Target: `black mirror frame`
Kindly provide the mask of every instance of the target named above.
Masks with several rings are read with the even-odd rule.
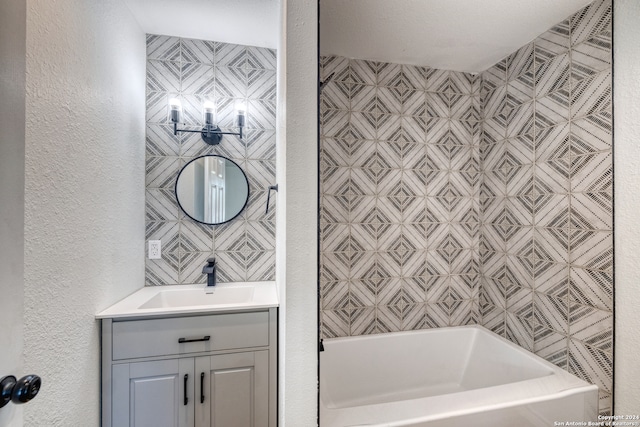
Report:
[[[245,209],[247,205],[249,200],[250,190],[250,186],[249,181],[245,172],[237,163],[230,159],[226,157],[220,155],[210,154],[198,156],[187,163],[182,167],[176,178],[174,189],[175,198],[178,205],[183,213],[189,218],[197,222],[205,225],[214,226],[224,224],[229,222],[237,218]],[[247,184],[247,196],[245,201],[242,207],[235,216],[223,222],[215,223],[210,223],[204,222],[194,218],[190,215],[186,211],[181,204],[177,193],[178,189],[178,181],[180,176],[186,167],[195,161],[205,157],[215,157],[224,159],[234,164],[242,173],[245,180]]]

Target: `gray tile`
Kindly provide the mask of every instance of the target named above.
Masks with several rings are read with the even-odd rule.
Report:
[[[180,257],[180,267],[179,280],[181,284],[203,284],[207,283],[207,276],[202,273],[203,266],[207,264],[207,260],[215,257],[213,253],[209,252],[181,252]]]
[[[275,251],[271,250],[254,252],[255,257],[249,262],[247,270],[247,281],[271,281],[275,280]]]
[[[145,217],[147,221],[173,221],[178,219],[179,210],[174,191],[170,189],[146,189],[145,201],[146,205],[145,210]]]
[[[613,275],[609,272],[576,268],[571,268],[571,276],[569,298],[571,304],[576,304],[593,307],[607,311],[613,311]]]
[[[247,61],[247,49],[245,46],[227,43],[217,43],[214,57],[214,61],[217,66],[239,68],[245,68]]]
[[[591,307],[575,303],[571,303],[569,317],[569,332],[572,339],[579,340],[586,345],[607,352],[613,351],[613,313],[609,311],[601,310]]]
[[[568,340],[566,336],[550,329],[540,327],[536,329],[534,336],[534,350],[535,354],[556,365],[566,370],[567,369],[568,349]]]
[[[247,281],[246,255],[240,252],[236,252],[216,251],[218,281],[222,283]]]
[[[184,252],[197,252],[212,251],[214,246],[213,237],[213,227],[191,221],[184,221],[180,223],[179,240],[180,250]]]
[[[321,332],[323,338],[331,338],[349,336],[350,325],[349,316],[351,310],[347,309],[341,310],[322,310],[320,314]]]
[[[177,61],[181,60],[180,39],[175,37],[147,34],[146,40],[147,52],[147,58],[154,60],[164,60]]]
[[[147,157],[146,162],[146,166],[145,183],[147,188],[160,188],[173,189],[175,186],[175,182],[180,169],[179,157],[172,157],[166,156],[164,157]]]
[[[535,47],[535,54],[536,62],[545,62],[554,57],[562,54],[568,51],[570,44],[570,19],[566,19],[566,20],[558,24],[535,39],[534,43]]]
[[[247,47],[247,67],[255,69],[276,70],[277,66],[277,53],[275,49],[264,48],[258,47]]]
[[[608,392],[612,391],[613,363],[613,358],[611,354],[599,350],[588,346],[579,341],[571,339],[569,345],[569,358],[568,362],[569,372],[591,383]]]
[[[181,47],[182,61],[185,62],[208,64],[213,64],[215,49],[215,42],[193,39],[180,39]]]
[[[571,42],[572,46],[578,44],[599,34],[605,32],[611,32],[612,16],[612,4],[610,0],[597,0],[592,3],[573,15],[571,18]]]
[[[186,95],[200,95],[213,97],[215,83],[213,67],[210,65],[206,65],[198,63],[182,63],[180,71],[180,92]]]
[[[171,61],[147,60],[147,92],[180,92],[180,73],[181,75],[180,63]]]
[[[574,119],[598,113],[602,111],[610,111],[612,107],[612,80],[611,69],[606,70],[577,82],[572,89],[571,94],[572,99],[571,118]]]
[[[180,135],[173,135],[173,127],[169,125],[147,124],[146,129],[146,155],[151,157],[156,156],[178,156],[180,152]]]
[[[145,284],[148,286],[157,286],[177,284],[179,283],[179,258],[176,252],[172,253],[164,253],[162,259],[156,260],[145,259]]]
[[[169,124],[169,99],[175,97],[179,98],[178,92],[170,94],[166,92],[154,92],[148,91],[146,97],[146,120],[147,124],[152,123],[156,123]]]

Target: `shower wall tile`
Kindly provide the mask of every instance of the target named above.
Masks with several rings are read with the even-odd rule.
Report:
[[[321,333],[325,338],[478,323],[600,387],[600,414],[611,412],[613,312],[612,181],[611,0],[598,0],[557,25],[478,76],[451,71],[334,57],[321,57],[321,80],[331,75],[321,94],[320,122],[321,206]],[[174,153],[171,139],[156,130],[150,151]],[[159,115],[158,107],[150,107],[150,115]]]
[[[481,118],[479,100],[475,99],[480,90],[481,80],[468,74],[403,65],[324,56],[321,60],[321,77],[333,76],[323,88],[321,95],[321,290],[331,288],[333,283],[350,282],[351,301],[357,301],[358,311],[339,323],[332,301],[321,297],[322,323],[326,314],[327,325],[321,328],[325,336],[355,335],[474,323],[478,321],[478,242],[479,214],[478,199],[480,170],[478,149]]]
[[[600,414],[611,414],[613,314],[612,171],[611,0],[597,0],[481,74],[483,124],[481,144],[482,189],[480,194],[481,304],[482,324],[561,367],[600,387]]]
[[[147,35],[147,48],[146,215],[147,239],[162,240],[164,257],[160,260],[146,260],[146,285],[161,285],[205,282],[201,270],[207,258],[214,256],[218,259],[218,278],[219,282],[273,280],[275,273],[275,207],[272,203],[269,215],[264,216],[265,188],[275,182],[275,99],[276,93],[275,50],[242,46],[210,41]],[[183,214],[177,204],[174,191],[175,181],[181,168],[192,159],[205,154],[217,154],[231,159],[240,165],[247,174],[250,185],[249,201],[243,213],[233,222],[219,226],[209,226],[194,222]],[[173,128],[168,119],[168,100],[173,97],[180,99],[183,106],[183,117],[188,126],[202,124],[202,103],[206,100],[216,101],[216,122],[223,128],[234,126],[235,104],[239,99],[247,103],[247,123],[244,140],[228,134],[219,146],[205,145],[197,133],[173,135]],[[342,124],[339,119],[331,119],[338,127]]]

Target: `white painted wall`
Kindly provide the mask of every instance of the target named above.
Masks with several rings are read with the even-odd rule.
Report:
[[[0,373],[0,378],[7,375],[23,376],[22,360],[23,338],[22,316],[23,310],[24,249],[24,199],[25,101],[25,57],[26,7],[23,1],[18,0],[0,1],[0,200]],[[9,404],[0,410],[0,426],[17,427],[22,425],[22,411],[20,406]]]
[[[614,414],[638,414],[640,407],[640,332],[640,226],[638,213],[640,209],[640,87],[639,81],[640,72],[640,4],[635,0],[614,0],[614,129],[615,237],[615,311]]]
[[[122,0],[75,0],[53,1],[27,0],[25,232],[24,345],[25,371],[43,376],[43,387],[37,399],[25,406],[24,425],[98,427],[100,402],[100,363],[98,324],[93,314],[144,285],[144,134],[146,49],[145,36]]]
[[[215,0],[124,0],[136,18],[142,29],[147,33],[205,40],[213,40],[221,42],[269,48],[276,48],[278,44],[278,32],[273,30],[278,27],[278,8],[279,0],[243,0],[239,1]]]
[[[280,286],[280,427],[309,427],[317,424],[317,259],[317,241],[318,237],[317,220],[318,145],[317,134],[318,119],[317,108],[317,0],[282,0],[280,45],[278,51],[278,71],[277,180],[279,184],[277,226],[277,250],[276,279]]]

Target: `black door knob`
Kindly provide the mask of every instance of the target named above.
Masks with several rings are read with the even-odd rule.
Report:
[[[36,397],[41,387],[42,382],[40,377],[36,375],[28,375],[19,379],[16,383],[13,389],[11,400],[14,404],[21,404],[26,403]]]
[[[0,381],[0,408],[1,408],[8,404],[11,400],[12,392],[14,387],[16,383],[16,377],[11,375],[3,377]]]

